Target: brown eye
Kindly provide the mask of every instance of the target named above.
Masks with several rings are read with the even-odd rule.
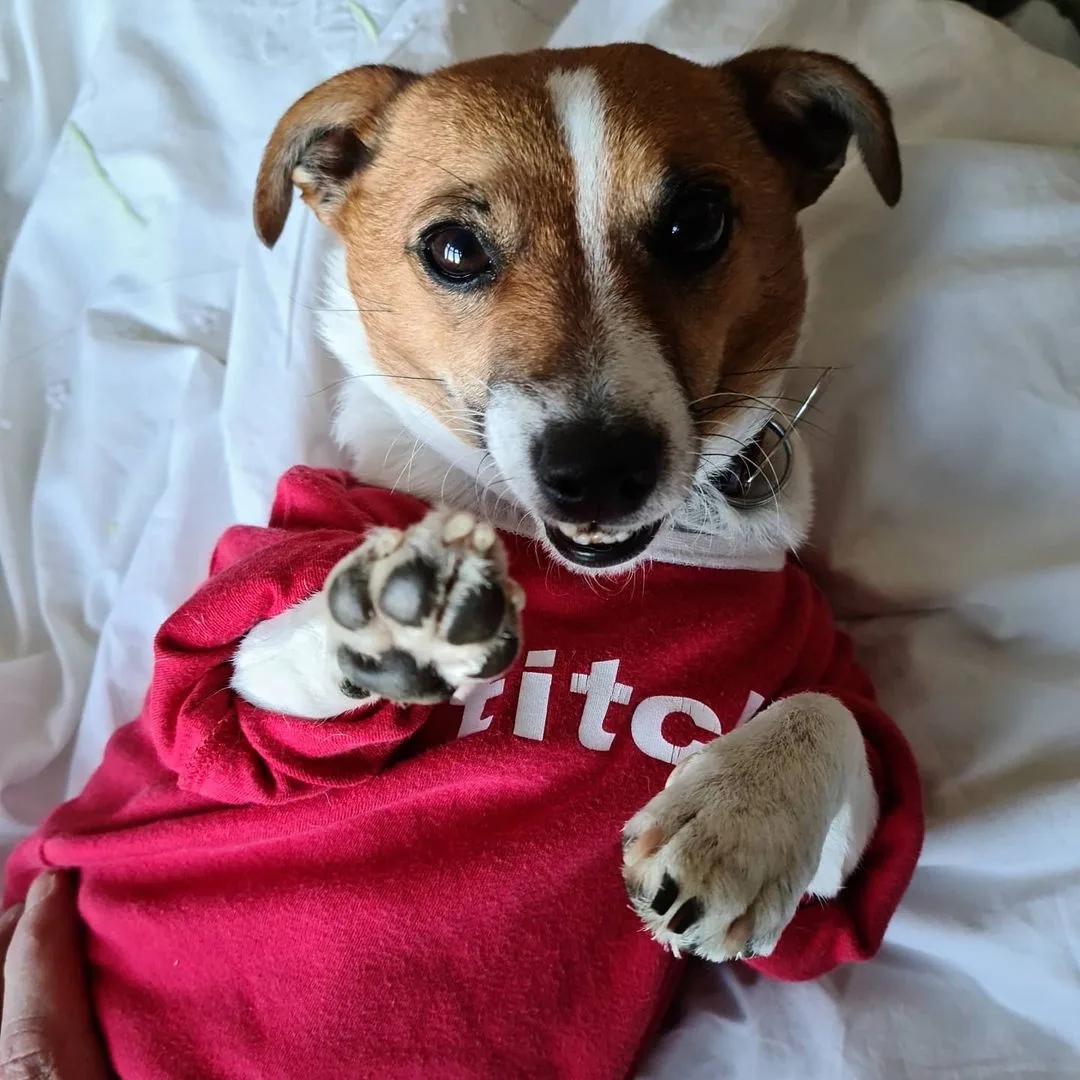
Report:
[[[677,193],[664,209],[654,228],[650,245],[654,254],[675,266],[693,270],[702,269],[717,259],[726,248],[730,233],[731,213],[730,204],[725,192],[717,188],[705,187],[686,190]]]
[[[426,236],[421,245],[423,257],[433,275],[451,284],[465,284],[489,277],[494,269],[492,260],[480,238],[472,229],[457,225],[443,225],[437,227]]]

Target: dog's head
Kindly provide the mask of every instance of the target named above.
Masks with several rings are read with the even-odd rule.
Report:
[[[782,402],[781,387],[798,341],[807,296],[797,212],[818,199],[840,169],[853,136],[880,196],[891,206],[900,197],[900,163],[889,108],[883,94],[853,66],[834,56],[783,49],[754,51],[716,67],[704,67],[643,45],[493,57],[420,76],[389,67],[354,68],[318,86],[287,111],[267,144],[253,208],[258,235],[271,246],[283,229],[295,184],[314,213],[344,242],[348,283],[362,317],[374,363],[459,437],[487,448],[521,503],[546,526],[548,541],[568,563],[593,568],[627,564],[644,554],[658,531],[706,486],[735,519],[743,512],[723,496],[755,460],[756,441]]]

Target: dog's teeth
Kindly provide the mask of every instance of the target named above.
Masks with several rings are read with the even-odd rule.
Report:
[[[576,543],[584,546],[607,545],[623,542],[633,535],[633,530],[625,530],[613,533],[593,527],[561,523],[557,523],[556,528],[562,533]]]

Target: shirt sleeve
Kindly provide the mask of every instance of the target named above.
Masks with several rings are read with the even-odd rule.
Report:
[[[282,802],[332,787],[351,784],[378,771],[402,742],[420,728],[426,711],[379,701],[329,721],[300,719],[259,708],[240,697],[231,686],[233,656],[246,633],[258,624],[317,592],[334,564],[357,545],[357,536],[327,530],[285,537],[219,572],[163,624],[155,639],[153,677],[141,720],[162,762],[175,772],[180,789],[230,804]]]
[[[163,624],[155,639],[152,682],[141,719],[162,762],[175,772],[180,789],[228,804],[275,803],[358,782],[378,772],[424,721],[425,710],[378,701],[328,721],[310,721],[261,709],[241,698],[231,687],[232,659],[242,639],[253,627],[319,592],[334,565],[358,545],[374,524],[404,528],[419,520],[429,508],[416,499],[360,484],[343,472],[295,467],[279,481],[268,528],[237,527],[227,531],[214,550],[210,577],[197,593]]]
[[[814,590],[806,602],[806,647],[795,674],[783,697],[806,690],[828,694],[843,702],[855,716],[864,738],[869,766],[879,800],[879,822],[858,866],[837,897],[827,901],[806,897],[771,956],[748,961],[751,967],[771,977],[791,981],[817,978],[841,964],[868,960],[879,951],[886,928],[911,880],[923,842],[924,824],[921,786],[915,760],[904,736],[877,703],[871,683],[855,662],[850,640],[834,628],[825,600]]]
[[[43,869],[85,865],[97,857],[89,849],[99,842],[101,858],[108,859],[110,831],[197,814],[217,805],[278,804],[366,781],[387,764],[396,750],[424,723],[425,711],[376,702],[328,722],[303,720],[260,709],[240,698],[231,688],[232,657],[250,629],[316,593],[335,564],[358,545],[374,523],[407,527],[427,510],[422,503],[359,485],[343,474],[295,468],[280,482],[269,527],[236,526],[226,531],[213,553],[210,578],[162,625],[155,639],[152,678],[140,717],[112,734],[101,763],[79,796],[55,809],[35,832],[15,848],[5,868],[5,904],[22,900],[31,881]]]

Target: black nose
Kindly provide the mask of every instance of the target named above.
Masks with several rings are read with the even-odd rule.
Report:
[[[664,443],[660,433],[643,421],[625,421],[617,424],[589,419],[551,423],[532,446],[533,465],[539,485],[553,516],[563,522],[580,524],[613,522],[639,511],[656,487],[661,471],[664,453]]]

